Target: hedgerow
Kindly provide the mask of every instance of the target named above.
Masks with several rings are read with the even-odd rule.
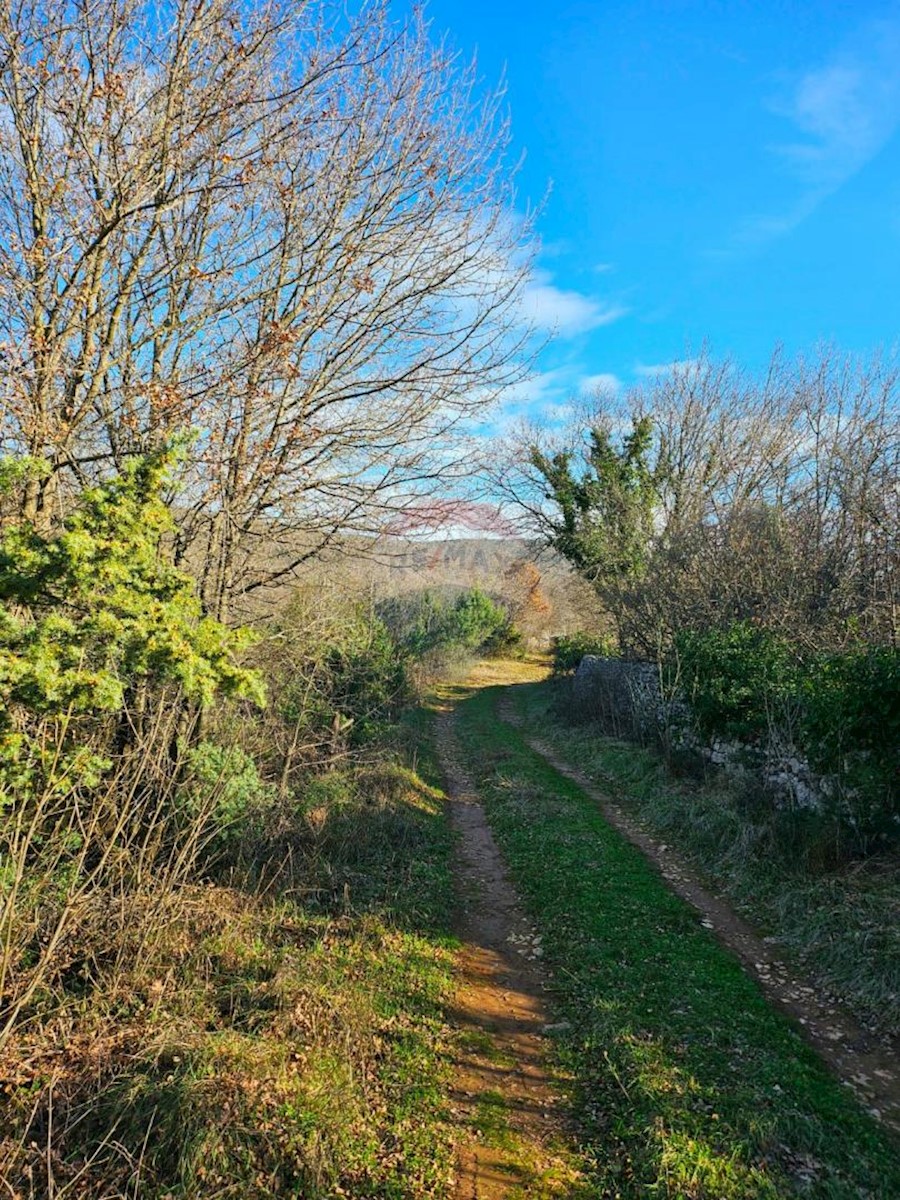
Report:
[[[556,636],[553,641],[553,670],[555,674],[564,674],[575,670],[584,656],[591,655],[602,657],[609,657],[616,654],[615,639],[608,635],[577,632],[572,634]]]
[[[826,811],[851,831],[859,844],[900,836],[900,654],[894,647],[859,644],[841,652],[804,653],[787,638],[744,621],[717,630],[683,632],[676,637],[674,657],[696,726],[705,735],[761,742],[770,737],[790,738],[794,748],[807,758],[812,768],[825,778]]]

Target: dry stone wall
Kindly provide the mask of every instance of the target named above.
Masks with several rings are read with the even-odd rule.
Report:
[[[833,793],[834,781],[817,775],[791,742],[785,731],[773,730],[765,742],[748,742],[718,738],[709,741],[700,736],[693,722],[689,704],[677,691],[667,694],[657,664],[587,655],[582,659],[573,679],[573,697],[576,708],[586,719],[598,721],[604,730],[616,736],[660,744],[671,750],[690,751],[734,778],[757,778],[782,806],[819,811]]]

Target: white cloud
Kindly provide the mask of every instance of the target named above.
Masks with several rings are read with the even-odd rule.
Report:
[[[878,21],[865,25],[854,39],[829,60],[792,78],[779,96],[769,102],[768,108],[791,124],[787,139],[768,146],[771,153],[802,187],[794,202],[778,212],[752,214],[739,225],[727,254],[766,244],[794,230],[826,199],[870,162],[897,132],[900,119],[900,21]]]
[[[845,59],[806,73],[798,82],[787,102],[774,105],[774,110],[789,118],[803,139],[771,147],[804,182],[817,189],[833,190],[863,167],[889,140],[900,122],[900,72],[897,67],[900,50],[900,32],[895,30],[886,45],[892,44],[887,60],[883,42],[868,61]]]
[[[539,415],[545,423],[552,424],[563,424],[569,421],[573,417],[575,410],[572,404],[548,403],[541,408]]]
[[[540,329],[556,333],[562,337],[573,337],[618,320],[628,311],[620,306],[608,303],[576,291],[559,288],[553,283],[551,274],[544,270],[536,270],[524,288],[521,304],[522,315]]]
[[[596,392],[611,393],[617,393],[621,390],[622,382],[614,373],[599,373],[583,376],[579,381],[579,391],[583,394],[591,394]]]
[[[700,359],[682,359],[660,364],[648,364],[636,363],[634,372],[638,377],[653,379],[672,374],[689,372],[699,364]]]
[[[500,400],[506,410],[529,408],[540,401],[560,396],[569,390],[569,371],[565,368],[557,368],[541,372],[536,372],[518,383],[504,390]]]

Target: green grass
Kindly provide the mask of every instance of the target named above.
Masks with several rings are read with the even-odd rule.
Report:
[[[453,947],[445,926],[452,908],[451,841],[441,793],[416,771],[390,762],[337,776],[315,789],[282,824],[267,851],[284,867],[260,872],[265,887],[194,885],[179,895],[151,957],[125,964],[116,981],[101,968],[77,1002],[60,993],[53,1018],[11,1049],[20,1086],[0,1098],[0,1175],[25,1196],[140,1197],[144,1200],[377,1198],[404,1200],[444,1194],[452,1171],[452,1145],[446,1105],[446,1006],[451,996]],[[418,766],[435,778],[424,717],[416,734],[426,744]]]
[[[508,1150],[514,1148],[516,1139],[510,1128],[507,1113],[507,1105],[504,1096],[498,1091],[489,1090],[479,1094],[476,1103],[476,1111],[472,1122],[473,1126],[487,1143],[496,1147]]]
[[[798,814],[774,811],[769,804],[715,778],[705,783],[674,777],[657,752],[601,735],[594,726],[568,724],[557,703],[559,684],[548,683],[511,689],[526,731],[549,742],[564,758],[613,794],[617,802],[692,862],[702,876],[763,930],[775,936],[799,966],[833,994],[870,1029],[900,1036],[900,865],[895,854],[824,869],[833,848],[821,842],[828,835]]]
[[[519,732],[501,724],[493,711],[497,690],[476,694],[459,706],[460,733],[495,832],[527,908],[544,935],[545,959],[556,983],[554,1019],[570,1023],[557,1037],[559,1052],[577,1082],[577,1111],[592,1160],[597,1197],[665,1197],[695,1200],[769,1200],[793,1196],[838,1200],[891,1200],[900,1194],[897,1147],[829,1074],[788,1021],[769,1007],[754,983],[701,925],[695,912],[669,891],[639,853],[604,822],[593,802],[528,748]]]

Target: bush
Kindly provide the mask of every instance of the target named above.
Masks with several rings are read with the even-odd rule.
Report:
[[[707,735],[755,739],[762,737],[770,729],[775,712],[782,713],[786,704],[798,697],[800,686],[800,665],[790,645],[769,631],[745,622],[737,622],[725,628],[706,631],[683,631],[676,636],[676,660],[697,727]]]
[[[468,651],[496,651],[514,644],[518,639],[506,609],[477,588],[472,588],[461,596],[453,607],[447,625],[446,636],[448,641],[459,645]]]
[[[409,697],[409,687],[405,657],[382,621],[375,616],[361,622],[354,635],[326,646],[323,661],[331,680],[331,703],[334,712],[347,722],[352,722],[348,730],[351,745],[362,745],[384,735],[387,727],[395,721]]]
[[[218,695],[264,700],[261,678],[239,663],[246,637],[203,615],[192,579],[167,562],[163,546],[173,520],[161,497],[173,456],[171,449],[132,460],[119,477],[83,492],[58,529],[45,531],[26,521],[10,522],[0,538],[0,843],[0,978],[5,986],[0,1048],[62,997],[84,988],[95,961],[123,962],[150,930],[147,903],[163,908],[191,876],[206,830],[178,810],[178,732]],[[17,473],[9,464],[0,463],[0,487]]]
[[[264,768],[265,777],[277,782],[281,794],[287,796],[307,773],[351,754],[369,754],[373,746],[388,733],[411,696],[407,655],[368,605],[336,593],[324,599],[319,589],[299,589],[282,617],[271,626],[255,657],[266,679],[271,703],[261,720],[255,713],[246,717],[234,707],[219,724],[219,741],[239,741]]]
[[[203,857],[208,860],[231,854],[247,837],[259,831],[266,811],[274,802],[274,789],[261,780],[255,761],[238,746],[225,747],[210,741],[203,741],[185,751],[184,780],[177,795],[177,809],[192,830],[200,827],[198,840],[203,850]]]
[[[176,453],[170,449],[131,461],[120,477],[84,492],[58,532],[46,534],[24,520],[8,526],[0,540],[0,730],[0,788],[21,803],[26,794],[96,786],[123,750],[136,748],[142,733],[142,718],[165,689],[197,704],[208,706],[217,695],[244,696],[263,703],[262,681],[237,661],[249,638],[203,615],[192,578],[167,563],[161,547],[174,522],[161,495]],[[151,759],[153,753],[143,745],[137,758]]]
[[[860,647],[845,653],[818,656],[803,682],[803,704],[800,730],[803,748],[815,770],[832,777],[838,785],[839,798],[852,825],[864,836],[900,836],[900,652],[890,647]]]
[[[844,652],[799,655],[789,641],[742,621],[720,630],[682,632],[676,639],[677,661],[695,725],[705,735],[761,741],[773,734],[802,753],[815,771],[828,779],[828,815],[843,828],[856,848],[865,849],[872,840],[900,834],[898,799],[900,791],[900,653],[891,647],[856,646]]]
[[[608,635],[601,635],[582,632],[577,632],[570,635],[561,635],[553,639],[553,670],[555,674],[564,674],[576,670],[582,658],[587,655],[595,655],[599,657],[614,657],[616,653],[615,639]]]
[[[411,597],[400,597],[383,605],[380,612],[399,643],[411,658],[418,660],[437,654],[446,655],[501,651],[517,644],[519,636],[505,607],[476,587],[462,592],[453,600],[432,591],[424,591]]]

